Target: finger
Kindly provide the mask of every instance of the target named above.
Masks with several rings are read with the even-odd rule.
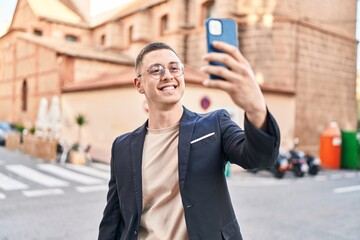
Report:
[[[227,66],[227,67],[233,71],[240,73],[244,73],[244,67],[241,67],[245,65],[240,63],[239,62],[225,53],[210,53],[204,56],[204,60],[210,62],[217,62],[222,63]]]
[[[240,62],[247,64],[249,67],[250,65],[248,61],[247,61],[240,51],[238,47],[231,45],[225,42],[219,41],[213,41],[212,46],[217,49],[227,53]]]
[[[225,53],[212,52],[214,53],[209,53],[204,56],[203,58],[205,61],[212,62],[217,62],[222,63],[231,69],[236,69],[236,67],[234,66],[238,65],[238,61],[229,55]]]
[[[233,89],[233,84],[230,83],[226,81],[220,80],[215,80],[205,79],[202,84],[207,87],[209,88],[213,88],[220,89],[224,91],[229,92]]]
[[[241,66],[238,67],[237,72],[235,72],[226,68],[222,66],[220,66],[208,65],[203,67],[199,70],[203,71],[206,74],[210,74],[215,75],[224,79],[230,82],[234,82],[243,81],[243,80],[248,73],[245,67]]]

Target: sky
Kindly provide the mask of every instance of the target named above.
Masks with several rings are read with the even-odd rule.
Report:
[[[2,35],[3,31],[5,31],[10,21],[14,10],[16,6],[17,0],[0,0],[0,36]],[[112,8],[120,6],[127,3],[131,1],[132,0],[91,0],[90,14],[92,15],[96,15],[108,10],[111,10]]]

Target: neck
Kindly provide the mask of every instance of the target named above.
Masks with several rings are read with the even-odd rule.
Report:
[[[183,108],[181,104],[178,104],[172,108],[160,110],[154,110],[152,111],[149,107],[149,113],[148,128],[153,129],[158,129],[170,127],[174,125],[179,122],[182,116],[183,112]]]

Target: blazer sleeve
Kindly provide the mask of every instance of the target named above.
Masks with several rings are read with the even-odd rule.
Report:
[[[122,220],[117,191],[116,180],[114,172],[115,165],[113,151],[114,147],[113,143],[112,150],[112,155],[110,165],[111,170],[111,174],[108,186],[109,188],[107,195],[107,203],[103,213],[103,217],[100,223],[98,240],[113,240],[117,239],[119,233],[119,229],[121,218]],[[117,141],[115,140],[114,144]]]
[[[246,169],[257,168],[267,168],[272,166],[278,157],[280,141],[280,132],[277,124],[274,118],[267,109],[267,127],[266,131],[259,129],[252,125],[250,121],[245,117],[244,125],[245,131],[239,127],[236,123],[231,120],[229,114],[224,110],[223,110],[220,117],[220,124],[222,135],[222,142],[224,151],[226,155],[226,159],[232,163],[234,163]]]

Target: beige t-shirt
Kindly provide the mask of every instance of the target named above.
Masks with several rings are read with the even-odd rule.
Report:
[[[143,202],[143,208],[140,226],[139,240],[161,240],[165,239],[180,240],[188,239],[187,229],[186,227],[183,208],[179,189],[178,172],[178,146],[179,124],[168,128],[153,130],[149,129],[145,138],[142,162],[142,180]]]

